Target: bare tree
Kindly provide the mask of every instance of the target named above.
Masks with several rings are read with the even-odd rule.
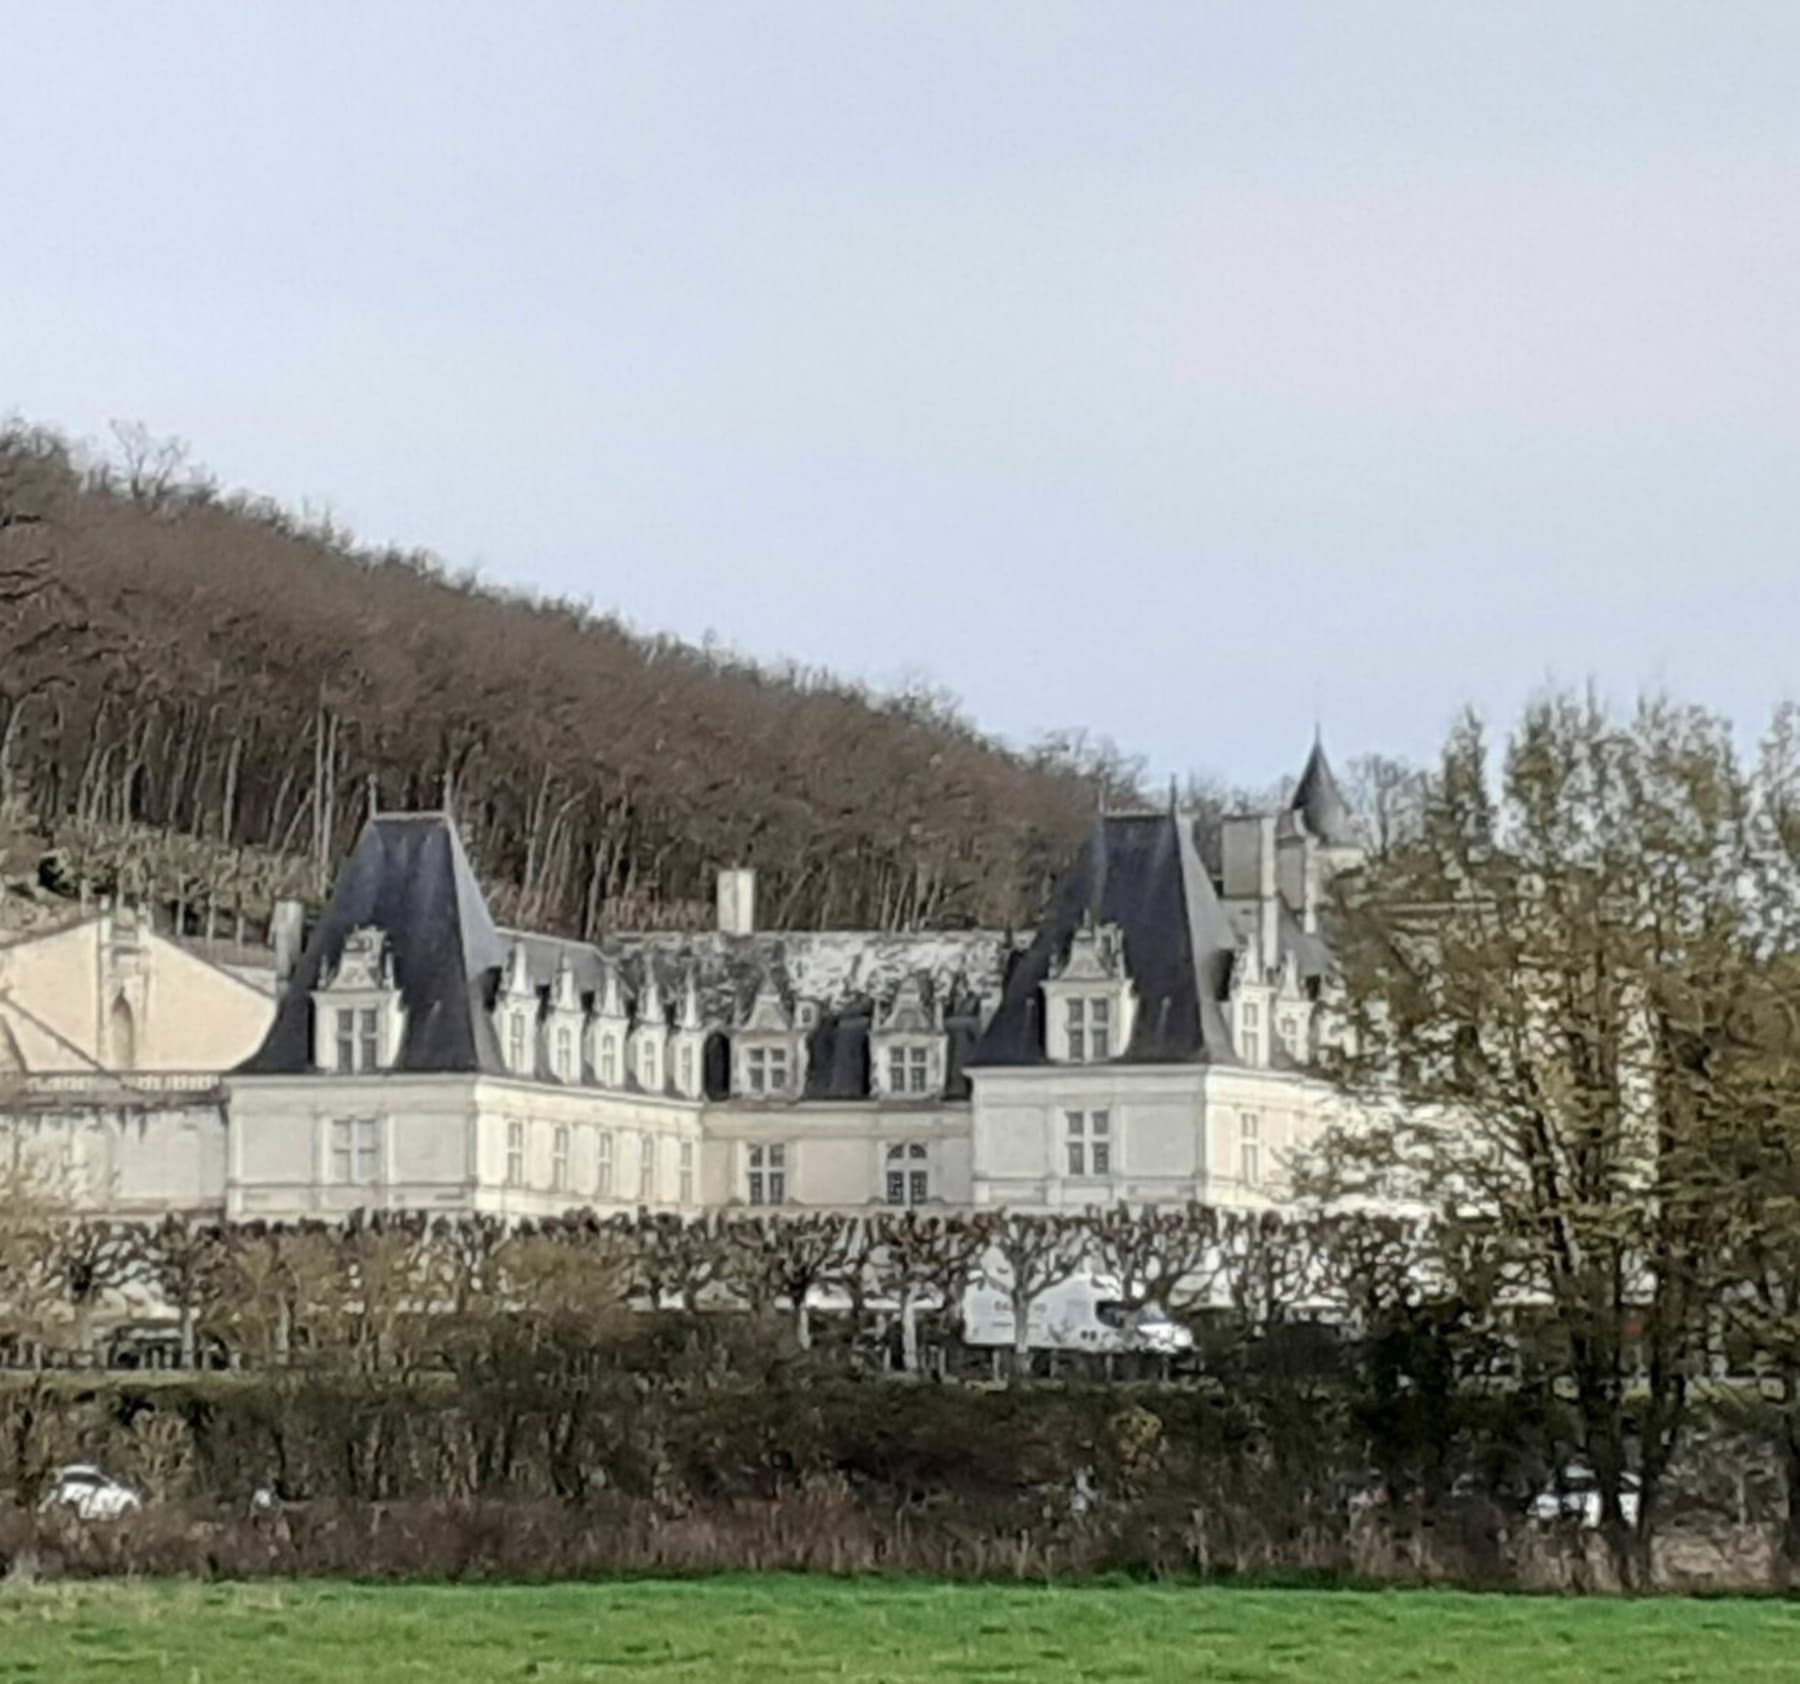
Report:
[[[1532,706],[1513,735],[1497,783],[1473,720],[1454,733],[1433,784],[1422,835],[1347,884],[1336,916],[1347,1032],[1337,1063],[1363,1117],[1328,1153],[1342,1187],[1379,1190],[1458,1219],[1497,1223],[1527,1291],[1554,1310],[1589,1459],[1602,1490],[1605,1530],[1622,1576],[1645,1574],[1666,1471],[1688,1421],[1692,1379],[1702,1371],[1727,1200],[1721,1139],[1741,1080],[1764,1066],[1752,1025],[1772,985],[1768,955],[1786,938],[1771,922],[1772,884],[1790,871],[1764,818],[1776,796],[1741,767],[1724,721],[1656,699],[1621,721],[1590,698],[1552,696]],[[1636,1386],[1641,1490],[1636,1538],[1622,1520],[1629,1391]]]

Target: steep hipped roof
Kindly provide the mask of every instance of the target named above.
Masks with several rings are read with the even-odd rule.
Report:
[[[968,1061],[972,1066],[1031,1065],[1045,1062],[1041,985],[1066,958],[1074,935],[1086,921],[1117,926],[1122,935],[1125,965],[1137,997],[1136,1017],[1130,1042],[1121,1055],[1127,1063],[1229,1062],[1234,1058],[1220,1000],[1235,945],[1229,923],[1193,845],[1190,823],[1176,813],[1100,816],[1079,859],[1061,881],[1035,940],[1012,970],[999,1008]]]
[[[502,965],[505,953],[453,824],[444,814],[381,815],[369,821],[338,878],[329,904],[311,935],[261,1048],[239,1068],[246,1075],[298,1074],[312,1070],[311,993],[337,965],[347,936],[359,927],[376,926],[386,933],[405,1014],[405,1036],[393,1069],[415,1072],[505,1072],[485,1000],[489,975]]]
[[[1290,803],[1290,811],[1300,813],[1312,835],[1329,846],[1348,845],[1354,842],[1350,812],[1324,750],[1322,740],[1316,737]]]
[[[866,1097],[870,1017],[908,978],[922,978],[927,995],[947,1004],[953,1094],[961,1084],[961,1054],[973,1037],[982,1000],[997,996],[1015,940],[1002,932],[762,932],[741,936],[712,933],[609,934],[598,944],[495,927],[452,822],[443,814],[395,814],[373,818],[362,833],[309,940],[263,1044],[239,1071],[251,1075],[298,1074],[313,1070],[311,993],[335,970],[350,932],[369,925],[384,931],[407,1021],[395,1071],[506,1074],[490,1011],[501,972],[516,945],[531,988],[546,995],[565,964],[585,1005],[598,999],[609,971],[616,973],[628,1012],[654,977],[666,1011],[678,1013],[691,977],[707,1029],[732,1029],[765,979],[789,1002],[807,1000],[819,1008],[819,1023],[808,1033],[819,1061],[808,1069],[807,1097]]]

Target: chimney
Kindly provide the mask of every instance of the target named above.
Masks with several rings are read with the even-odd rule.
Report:
[[[303,946],[305,909],[302,901],[295,899],[282,899],[275,902],[270,925],[270,940],[273,951],[275,976],[278,993],[284,993],[297,968]]]
[[[717,927],[719,934],[749,936],[755,931],[755,869],[749,867],[721,868],[717,880]]]
[[[1266,973],[1272,975],[1279,961],[1279,914],[1276,818],[1271,813],[1257,818],[1257,880],[1259,956]]]

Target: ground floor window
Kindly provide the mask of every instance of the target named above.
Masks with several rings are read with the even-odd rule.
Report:
[[[779,1205],[786,1202],[786,1179],[787,1165],[785,1144],[751,1146],[747,1153],[747,1188],[748,1202],[753,1205]]]
[[[1110,1113],[1106,1110],[1071,1111],[1065,1112],[1067,1172],[1073,1177],[1105,1176],[1111,1173],[1110,1151],[1111,1145]]]
[[[514,1189],[525,1185],[525,1124],[519,1120],[510,1120],[506,1126],[506,1156],[505,1185]]]
[[[929,1149],[922,1143],[914,1142],[892,1145],[886,1153],[886,1202],[892,1206],[905,1206],[925,1203],[929,1197]]]
[[[328,1175],[331,1181],[338,1184],[371,1185],[380,1179],[380,1128],[378,1120],[369,1118],[335,1119],[330,1123]]]

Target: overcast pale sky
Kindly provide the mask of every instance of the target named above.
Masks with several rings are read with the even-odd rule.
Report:
[[[1391,4],[722,3],[43,3],[0,0],[0,407],[98,439],[114,417],[185,437],[225,482],[328,507],[368,539],[426,546],[495,580],[586,596],[640,624],[897,683],[924,674],[1009,738],[1086,724],[1167,770],[1205,767],[1258,784],[1295,766],[1319,713],[1333,749],[1429,754],[1462,701],[1506,713],[1547,676],[1598,679],[1620,698],[1659,681],[1750,722],[1800,683],[1800,3],[1650,0]]]

